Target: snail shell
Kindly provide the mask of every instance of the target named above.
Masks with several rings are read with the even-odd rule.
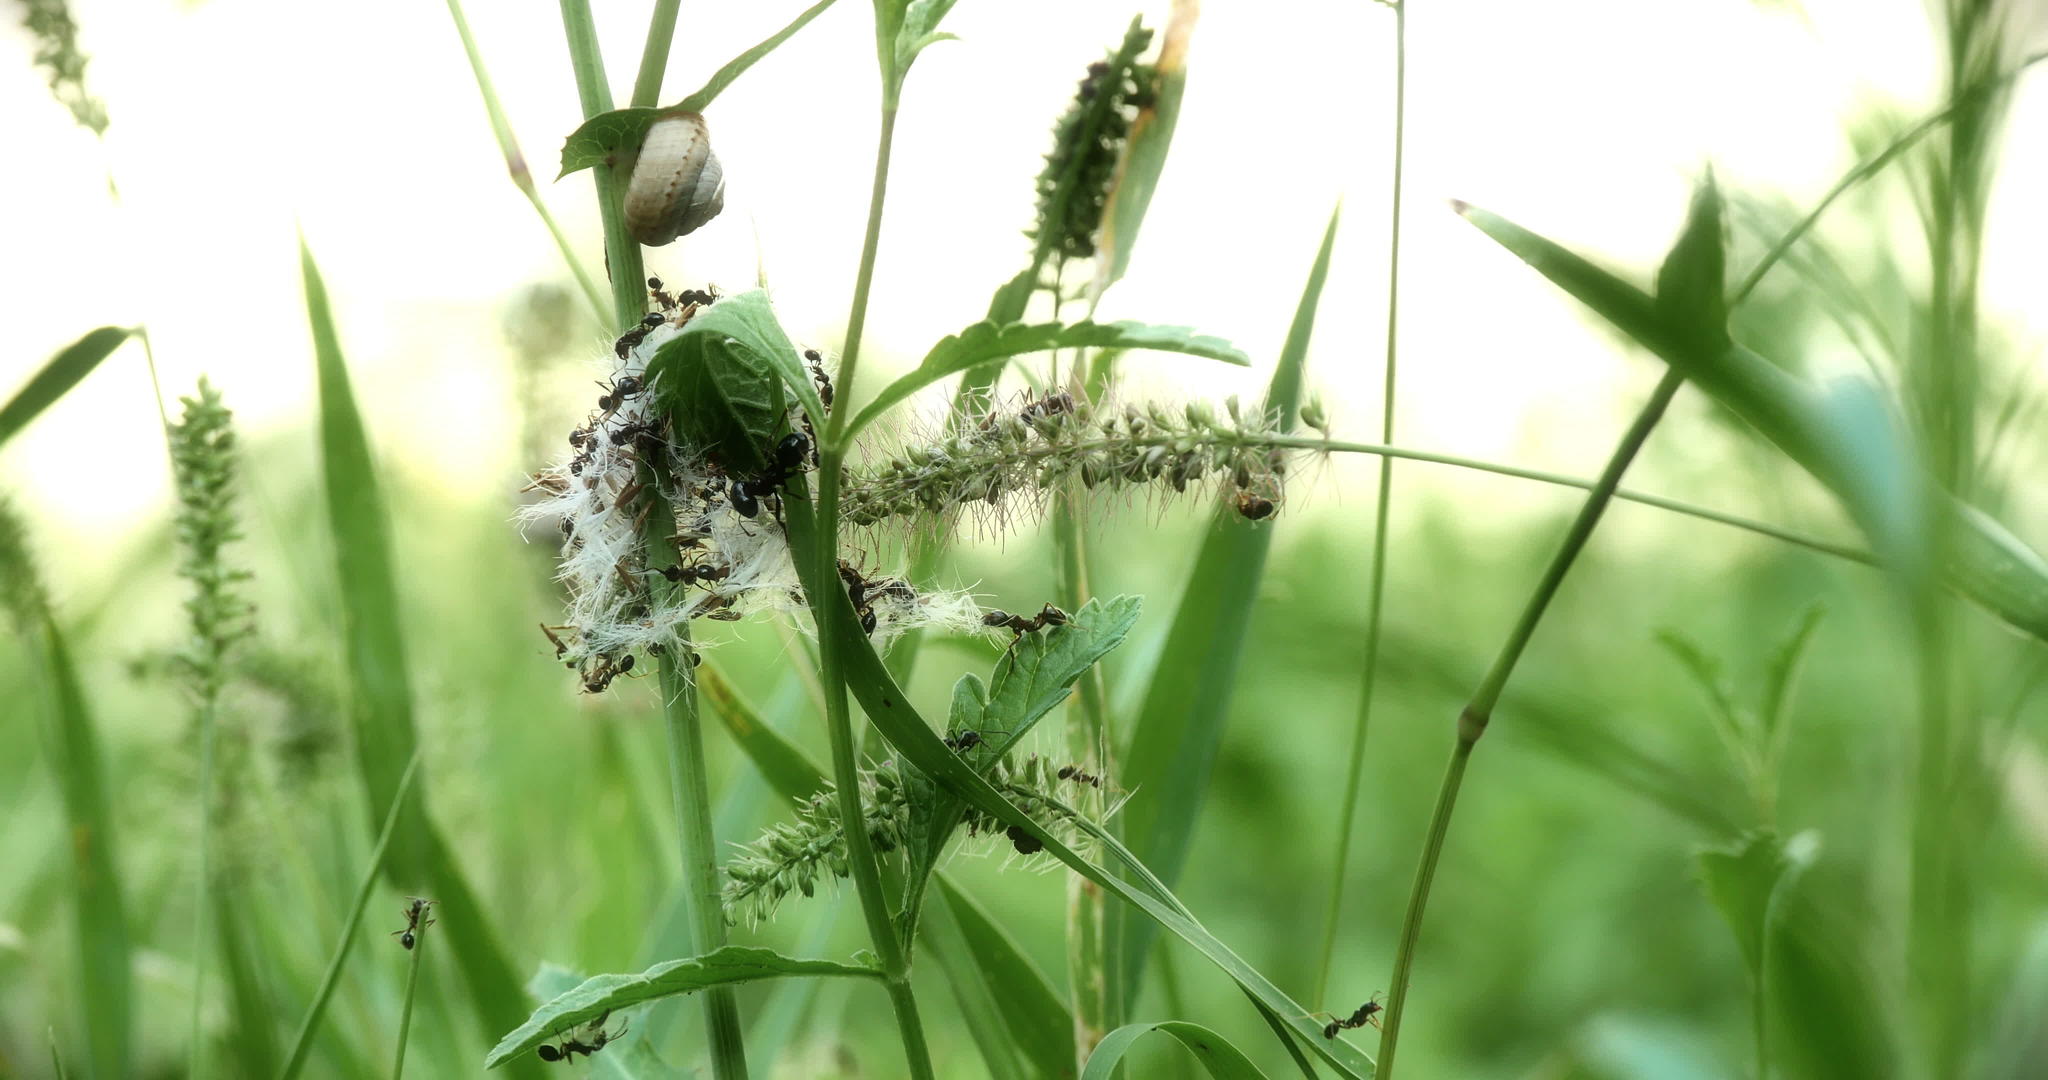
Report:
[[[721,165],[711,149],[704,119],[697,113],[677,113],[662,117],[648,130],[624,196],[623,211],[628,229],[638,242],[647,246],[663,246],[707,223],[723,209],[724,182]]]

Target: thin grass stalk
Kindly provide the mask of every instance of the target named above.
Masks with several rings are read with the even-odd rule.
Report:
[[[1684,382],[1683,373],[1670,367],[1618,445],[1560,547],[1524,607],[1523,612],[1485,677],[1459,715],[1456,741],[1430,822],[1399,938],[1378,1058],[1378,1080],[1391,1079],[1422,918],[1466,767],[1475,744],[1484,733],[1504,687],[1560,585],[1596,527],[1623,475]]]
[[[422,760],[416,748],[411,759],[400,777],[386,817],[355,894],[325,973],[298,1031],[290,1054],[280,1075],[280,1080],[293,1080],[304,1066],[311,1044],[339,978],[371,892],[382,871],[385,854],[395,833],[402,810],[411,793]]]
[[[641,250],[626,228],[619,196],[620,176],[627,166],[599,165],[592,167],[606,247],[616,327],[631,326],[645,311],[644,265]],[[565,32],[580,102],[586,120],[613,108],[588,0],[560,0]]]
[[[549,232],[599,325],[607,326],[608,314],[602,293],[540,196],[526,161],[517,143],[458,0],[447,0],[447,4],[484,103],[489,121],[505,161],[509,178],[527,199]]]
[[[678,19],[680,0],[656,0],[630,102],[634,107],[654,107],[658,100]]]
[[[415,937],[414,946],[409,952],[409,971],[402,1002],[394,1060],[391,1075],[393,1080],[402,1080],[416,988],[427,936],[423,921]]]
[[[1382,455],[1379,464],[1373,546],[1370,562],[1361,697],[1354,731],[1333,862],[1334,869],[1317,968],[1309,1000],[1322,1002],[1327,992],[1340,920],[1374,697],[1381,634],[1394,458]],[[1395,23],[1395,92],[1392,175],[1381,442],[1390,445],[1395,441],[1400,244],[1405,138],[1405,0],[1392,0]]]
[[[839,490],[845,455],[843,434],[849,418],[884,209],[896,114],[893,89],[886,84],[867,224],[837,380],[842,406],[830,415],[818,458],[814,582],[820,586],[809,599],[818,625],[819,664],[836,788],[835,796],[848,849],[848,863],[896,1016],[911,1076],[932,1077],[932,1067],[910,981],[908,954],[894,927],[862,809],[842,643],[831,628],[830,611],[846,597],[828,586],[838,580]]]
[[[199,743],[199,767],[196,796],[199,812],[196,858],[198,865],[193,914],[191,1008],[188,1062],[188,1076],[203,1077],[204,1039],[202,1012],[208,936],[207,929],[211,872],[212,797],[217,711],[216,702],[209,700],[201,703],[196,715]]]

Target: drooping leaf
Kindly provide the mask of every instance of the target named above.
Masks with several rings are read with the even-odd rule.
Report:
[[[731,60],[712,75],[705,85],[668,108],[632,107],[601,113],[586,120],[565,141],[557,180],[587,168],[608,163],[619,150],[638,147],[655,121],[666,111],[702,113],[726,87],[836,1],[818,0],[784,28]]]
[[[1138,794],[1125,806],[1124,833],[1134,851],[1172,885],[1180,873],[1224,734],[1230,699],[1273,531],[1271,525],[1249,522],[1227,506],[1218,509],[1183,591],[1182,600],[1153,673],[1123,761],[1122,784]],[[1283,429],[1291,427],[1298,409],[1307,354],[1339,224],[1339,212],[1332,212],[1268,389],[1264,410],[1279,417]],[[1119,937],[1126,1010],[1134,1005],[1155,931],[1148,923],[1124,921],[1111,932]]]
[[[1080,1080],[1111,1080],[1125,1055],[1140,1038],[1155,1032],[1173,1037],[1200,1063],[1214,1080],[1265,1080],[1265,1076],[1247,1057],[1225,1038],[1206,1027],[1186,1021],[1161,1021],[1126,1025],[1111,1032],[1102,1039],[1090,1055]]]
[[[937,736],[909,702],[860,627],[844,592],[818,579],[820,537],[807,500],[791,499],[784,504],[798,575],[824,615],[819,632],[835,634],[847,667],[847,685],[869,718],[903,758],[974,807],[1031,835],[1052,856],[1101,888],[1142,911],[1201,952],[1288,1026],[1289,1030],[1344,1076],[1359,1080],[1372,1074],[1372,1060],[1340,1039],[1326,1043],[1303,1007],[1172,903],[1161,900],[1151,887],[1141,888],[1086,860],[1006,798]],[[1123,853],[1128,869],[1150,876],[1134,858]]]
[[[351,719],[359,769],[370,808],[390,806],[399,798],[401,822],[384,865],[395,887],[408,891],[429,890],[438,900],[441,932],[448,937],[472,1007],[487,1030],[508,1026],[524,1011],[513,971],[458,861],[427,814],[422,788],[404,798],[399,782],[417,747],[397,585],[386,507],[321,277],[309,249],[301,242],[302,270],[318,375],[321,458],[331,544],[336,559],[346,664],[352,691]]]
[[[1896,434],[1881,434],[1893,420],[1861,390],[1830,399],[1803,380],[1737,343],[1715,352],[1699,348],[1662,320],[1650,296],[1561,246],[1486,211],[1462,203],[1455,206],[1473,224],[1658,357],[1685,372],[1687,378],[1739,416],[1831,490],[1886,557],[1911,561],[1919,532],[1898,492],[1927,490],[1923,478],[1903,476],[1896,464],[1903,456]],[[1952,549],[1943,572],[1949,584],[2017,628],[2048,641],[2048,561],[1982,512],[1945,496],[1929,494],[1933,511],[1949,516]],[[1873,462],[1865,460],[1875,447],[1881,451]]]
[[[659,405],[672,419],[677,437],[686,447],[710,452],[728,471],[759,472],[767,463],[769,452],[787,427],[782,391],[792,391],[814,419],[826,415],[801,357],[778,323],[765,291],[756,290],[725,298],[697,312],[676,336],[661,346],[646,367]]]
[[[893,382],[857,415],[848,430],[849,434],[866,426],[889,408],[942,378],[1007,357],[1062,348],[1088,347],[1141,349],[1188,354],[1245,367],[1250,362],[1243,352],[1221,339],[1199,334],[1186,327],[1148,325],[1134,322],[1057,324],[1013,324],[1001,327],[985,320],[942,340],[929,352],[918,368]]]
[[[883,973],[874,964],[784,957],[770,949],[728,945],[704,955],[661,963],[638,974],[610,974],[593,976],[540,1006],[524,1023],[504,1036],[486,1057],[485,1068],[494,1068],[549,1041],[555,1033],[591,1022],[601,1015],[670,996],[716,987],[777,978],[841,976],[880,978]]]
[[[954,919],[971,959],[993,988],[998,988],[1002,1001],[1001,1020],[1011,1042],[1034,1062],[1042,1076],[1071,1076],[1075,1057],[1073,1017],[1049,980],[980,904],[940,873],[938,897]]]
[[[679,1075],[679,1070],[661,1059],[652,1045],[655,1040],[637,1026],[627,1026],[621,1037],[606,1043],[603,1053],[589,1057],[589,1074],[614,1080],[659,1080]],[[585,977],[567,968],[551,963],[542,963],[527,984],[526,991],[535,1001],[549,1001],[574,989],[585,981]]]
[[[38,415],[53,404],[88,375],[128,337],[131,331],[116,327],[102,327],[91,331],[58,353],[0,408],[0,447],[4,445]]]
[[[764,722],[716,668],[707,662],[696,671],[702,700],[724,724],[737,745],[776,793],[793,802],[800,802],[825,789],[829,782],[823,771],[806,756],[802,750]]]

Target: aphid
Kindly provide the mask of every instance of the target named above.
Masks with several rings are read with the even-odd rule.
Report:
[[[1262,520],[1272,515],[1276,508],[1274,502],[1249,490],[1241,490],[1236,495],[1235,506],[1238,513],[1247,519],[1255,521]]]
[[[1334,1039],[1339,1031],[1353,1029],[1369,1024],[1377,1029],[1380,1025],[1375,1015],[1384,1008],[1378,1002],[1376,993],[1368,1002],[1364,1003],[1348,1018],[1334,1018],[1323,1028],[1323,1036],[1327,1039]]]
[[[408,898],[409,903],[400,911],[407,920],[407,925],[399,931],[392,932],[392,936],[398,936],[402,947],[408,950],[414,949],[417,939],[417,935],[438,921],[428,916],[428,911],[437,901],[414,896]]]
[[[709,144],[708,130],[701,115],[694,113],[671,113],[660,118],[648,129],[623,197],[623,210],[626,226],[638,243],[652,247],[665,245],[705,224],[722,210],[724,190],[723,170]]]
[[[1043,850],[1043,842],[1019,826],[1011,825],[1006,830],[1006,835],[1011,841],[1018,854],[1031,855]]]
[[[621,1038],[627,1029],[627,1023],[622,1021],[621,1028],[616,1032],[604,1031],[604,1024],[609,1015],[608,1010],[589,1024],[583,1026],[584,1030],[593,1033],[586,1036],[590,1041],[586,1042],[574,1035],[559,1037],[560,1047],[544,1044],[535,1051],[544,1062],[569,1061],[574,1054],[580,1053],[588,1057],[602,1050],[607,1045]]]

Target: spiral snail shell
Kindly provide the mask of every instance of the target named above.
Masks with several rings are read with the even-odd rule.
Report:
[[[647,131],[623,199],[623,211],[629,231],[640,244],[661,247],[707,223],[722,210],[724,187],[722,168],[711,148],[704,119],[697,113],[674,113],[657,120]]]

